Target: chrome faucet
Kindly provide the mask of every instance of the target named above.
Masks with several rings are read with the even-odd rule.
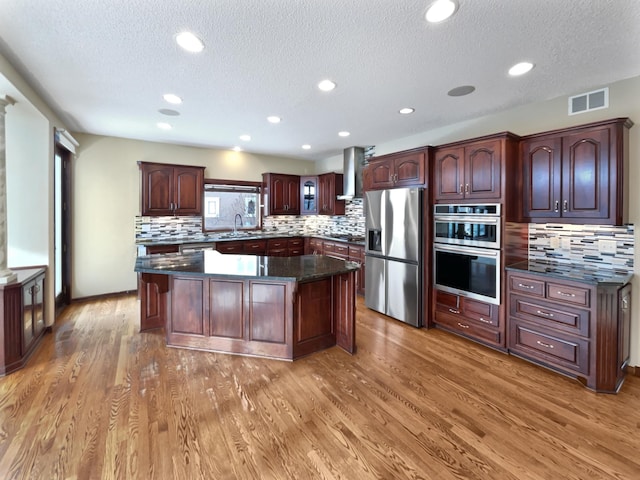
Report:
[[[240,220],[240,227],[244,226],[243,225],[242,216],[241,214],[236,214],[234,220],[234,226],[233,235],[236,236],[237,234],[237,223],[238,217]]]

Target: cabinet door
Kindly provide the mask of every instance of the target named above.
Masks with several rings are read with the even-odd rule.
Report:
[[[142,179],[141,191],[142,197],[141,214],[151,216],[172,215],[174,193],[174,187],[173,166],[158,164],[141,164],[141,175]]]
[[[34,336],[37,337],[42,333],[45,327],[44,316],[44,299],[45,279],[45,275],[43,274],[35,278],[33,294],[33,328]]]
[[[397,157],[393,160],[394,180],[394,184],[396,187],[405,186],[417,186],[424,185],[425,181],[425,152],[413,152],[413,153]]]
[[[485,199],[499,199],[501,196],[501,169],[502,157],[501,151],[502,143],[501,139],[474,144],[465,147],[464,184],[464,198]]]
[[[343,177],[342,174],[329,173],[318,176],[319,192],[319,213],[325,215],[344,215],[345,211],[345,204],[344,200],[337,200],[336,196],[343,191],[342,186]],[[341,184],[338,186],[338,181]]]
[[[597,128],[565,136],[563,140],[562,195],[562,216],[568,218],[574,218],[609,219],[609,146],[610,128]]]
[[[202,201],[204,181],[204,174],[203,169],[199,168],[183,167],[174,167],[174,214],[185,215],[201,215],[202,211]]]
[[[392,164],[388,161],[382,161],[378,162],[371,162],[367,168],[368,172],[367,174],[368,182],[367,182],[369,189],[375,190],[376,189],[381,189],[388,188],[393,186],[392,180]]]
[[[561,196],[561,166],[562,142],[559,135],[522,141],[521,149],[523,162],[523,214],[525,218],[557,218],[561,216],[560,210]]]
[[[298,176],[287,176],[286,180],[287,198],[287,203],[286,214],[291,215],[300,215],[300,199],[299,195],[300,187],[300,181]]]
[[[301,215],[314,215],[318,213],[318,177],[314,176],[310,177],[300,177],[300,201],[301,199],[300,211]]]
[[[33,320],[34,316],[34,298],[35,282],[31,281],[23,285],[22,289],[23,303],[23,317],[22,326],[23,330],[22,347],[22,354],[25,355],[34,339],[34,324]]]
[[[435,176],[434,183],[434,200],[449,201],[456,200],[460,200],[464,198],[464,149],[460,147],[456,148],[444,149],[439,149],[435,151],[434,172]]]
[[[275,175],[271,175],[269,184],[270,194],[269,202],[270,204],[269,214],[287,214],[286,210],[288,195],[288,184],[285,176]]]

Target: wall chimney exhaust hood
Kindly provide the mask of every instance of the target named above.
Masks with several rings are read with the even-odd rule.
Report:
[[[343,182],[343,194],[336,197],[340,200],[349,200],[362,197],[363,181],[363,171],[365,162],[364,147],[358,147],[355,146],[344,149]]]

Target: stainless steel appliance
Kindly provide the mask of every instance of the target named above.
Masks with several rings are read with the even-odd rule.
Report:
[[[486,205],[435,205],[434,210],[434,233],[433,284],[437,289],[500,305],[501,253],[500,249],[501,213],[499,204],[490,204]]]
[[[365,241],[365,261],[366,265],[365,292],[365,303],[367,307],[417,327],[422,326],[422,205],[423,188],[400,188],[395,189],[365,192],[364,199],[366,236]]]

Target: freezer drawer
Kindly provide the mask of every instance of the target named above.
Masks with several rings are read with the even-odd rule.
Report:
[[[418,264],[394,261],[372,256],[366,256],[365,305],[371,309],[417,327],[422,326],[421,308],[420,304],[421,292],[420,269]]]

